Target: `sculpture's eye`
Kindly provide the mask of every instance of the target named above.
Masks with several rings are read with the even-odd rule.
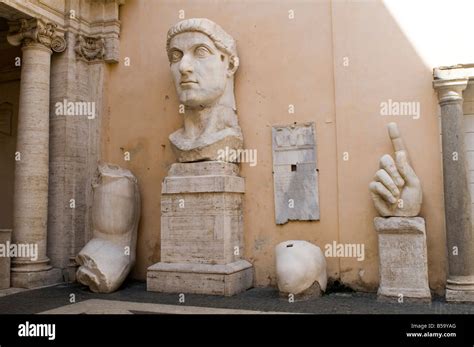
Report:
[[[183,55],[183,53],[181,51],[177,50],[173,50],[171,53],[171,62],[176,62],[180,61]]]
[[[196,48],[195,52],[196,56],[202,58],[207,57],[207,56],[212,54],[209,49],[204,46],[200,46]]]

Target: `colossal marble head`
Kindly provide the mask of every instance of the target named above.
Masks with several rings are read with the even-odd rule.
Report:
[[[218,104],[235,109],[235,100],[233,90],[234,75],[239,65],[235,40],[218,25],[210,20],[203,18],[193,18],[179,22],[169,29],[167,37],[167,44],[166,48],[175,85],[180,102],[190,109],[208,107]]]

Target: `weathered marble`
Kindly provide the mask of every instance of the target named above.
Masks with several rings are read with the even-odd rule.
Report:
[[[21,243],[34,244],[38,245],[38,259],[16,258],[12,260],[12,286],[28,288],[43,286],[60,282],[62,278],[61,271],[53,270],[50,265],[46,252],[47,248],[48,185],[49,163],[49,117],[50,95],[50,71],[52,51],[61,52],[67,47],[64,38],[57,32],[55,24],[43,20],[29,19],[11,23],[8,42],[13,45],[21,45],[23,53],[21,71],[21,80],[16,151],[22,156],[15,163],[14,204],[13,243]]]
[[[179,163],[173,164],[163,182],[161,200],[161,261],[147,269],[147,291],[193,293],[220,295],[233,295],[251,287],[253,280],[253,269],[251,264],[243,259],[243,223],[242,202],[245,189],[244,179],[238,176],[238,166],[221,159],[220,151],[242,149],[243,139],[237,118],[234,91],[234,75],[239,65],[235,40],[217,24],[205,18],[195,18],[181,21],[169,29],[166,46],[172,74],[184,117],[184,127],[171,134],[169,138]]]
[[[10,24],[9,35],[6,37],[9,43],[14,46],[21,46],[19,45],[27,46],[31,44],[39,44],[55,52],[63,52],[66,48],[66,42],[62,34],[57,29],[57,24],[43,19],[32,18],[28,19],[20,19]]]
[[[284,224],[291,220],[319,220],[320,216],[319,205],[319,197],[317,161],[314,128],[314,123],[306,123],[306,124],[282,126],[272,126],[273,169],[275,212],[275,220],[277,224]]]
[[[243,259],[243,223],[242,202],[244,190],[244,179],[238,176],[238,165],[224,162],[198,162],[196,163],[176,163],[172,165],[162,185],[161,206],[161,261],[147,269],[147,287],[149,291],[187,293],[204,293],[216,295],[232,295],[252,287],[253,269],[251,264]]]
[[[10,288],[10,271],[11,261],[10,257],[0,257],[0,289]],[[11,235],[12,229],[0,229],[0,244],[7,245],[11,240]]]
[[[96,36],[98,37],[90,36],[78,35],[76,39],[76,44],[74,49],[77,56],[77,59],[81,59],[87,62],[100,61],[104,59],[105,55],[105,39],[101,36]]]
[[[472,222],[472,212],[471,208],[472,200],[469,183],[469,177],[467,157],[464,135],[463,92],[468,82],[467,78],[440,80],[434,80],[434,86],[438,93],[441,114],[443,157],[443,177],[444,191],[448,264],[448,274],[446,290],[446,300],[456,302],[467,301],[474,302],[474,238]]]
[[[10,20],[16,20],[20,17],[39,19],[46,22],[55,23],[60,31],[82,35],[88,38],[101,39],[105,40],[105,51],[103,59],[108,63],[116,63],[120,60],[119,48],[120,34],[119,7],[125,3],[125,0],[72,1],[66,5],[64,1],[48,0],[43,1],[3,1],[0,5],[0,12],[1,16]],[[71,76],[71,81],[75,78]]]
[[[239,65],[235,40],[217,24],[205,18],[193,18],[179,22],[169,29],[167,39],[167,49],[172,75],[180,102],[183,106],[184,127],[171,134],[169,138],[179,162],[192,162],[204,160],[219,160],[219,155],[218,151],[227,148],[236,150],[242,148],[243,144],[242,132],[238,124],[234,93],[234,75]]]
[[[148,268],[147,277],[147,291],[175,293],[189,293],[231,296],[237,294],[246,290],[253,286],[253,269],[251,264],[244,260],[239,260],[228,264],[220,265],[188,263],[170,263],[160,262],[155,264]]]
[[[474,302],[474,276],[450,276],[447,283],[446,290],[446,301],[451,302]]]
[[[376,210],[381,216],[390,218],[375,217],[374,222],[375,228],[378,235],[380,280],[378,294],[381,299],[395,297],[398,301],[406,298],[429,301],[431,297],[428,280],[426,236],[424,218],[416,217],[420,212],[422,200],[422,191],[420,181],[409,162],[407,152],[396,123],[388,123],[388,131],[395,153],[395,161],[388,153],[380,158],[380,167],[369,187]]]
[[[238,165],[228,165],[227,163],[219,161],[200,161],[202,162],[197,162],[192,165],[188,165],[187,163],[176,163],[172,164],[170,168],[168,173],[168,177],[173,177],[174,180],[178,177],[203,176],[239,176],[240,169]],[[166,183],[166,176],[165,181]]]
[[[294,295],[298,298],[305,299],[321,296],[322,292],[326,291],[327,279],[326,260],[320,248],[306,241],[298,240],[290,240],[278,244],[275,248],[276,269],[278,288],[282,296]]]
[[[424,219],[420,217],[393,217],[389,218],[377,217],[374,220],[375,229],[378,235],[380,284],[378,291],[379,297],[393,298],[396,300],[408,298],[430,301],[431,297],[428,281],[427,253],[425,223]]]
[[[418,215],[420,211],[422,202],[422,190],[420,181],[409,162],[408,155],[396,123],[389,123],[387,128],[395,153],[395,161],[390,155],[386,154],[380,158],[380,168],[376,173],[374,179],[369,186],[375,207],[379,214],[384,217],[398,216],[413,217]]]
[[[0,3],[0,16],[8,21],[11,29],[7,38],[12,45],[24,45],[36,42],[59,54],[52,54],[49,86],[36,79],[34,88],[51,90],[48,103],[52,106],[48,115],[50,124],[49,145],[49,189],[47,206],[48,210],[46,249],[50,265],[61,270],[54,270],[60,281],[64,279],[74,280],[74,274],[77,268],[75,257],[85,243],[90,231],[90,213],[86,207],[91,207],[92,195],[90,180],[96,168],[100,150],[101,115],[103,110],[102,101],[106,67],[104,63],[118,63],[121,58],[119,52],[119,41],[120,31],[119,8],[126,0],[75,1],[69,2],[66,6],[64,1],[4,1]],[[97,115],[93,120],[75,116],[60,116],[55,113],[54,103],[69,100],[95,103]],[[18,279],[22,275],[15,270],[17,264],[12,264],[14,274],[12,280],[30,287],[29,280],[42,278],[40,273]],[[32,98],[38,96],[43,97],[41,93],[29,93],[30,103],[37,102]],[[4,132],[9,124],[0,120],[0,132]],[[30,137],[32,141],[43,142],[43,137]],[[70,199],[75,201],[75,208],[70,208]],[[22,70],[26,61],[23,53],[22,62]],[[37,69],[44,63],[39,59]],[[45,173],[39,172],[41,182]],[[22,81],[26,72],[22,71]],[[29,18],[22,21],[18,18]],[[17,67],[14,72],[19,74]],[[50,278],[55,276],[45,275]]]
[[[76,260],[80,266],[76,274],[77,281],[86,285],[94,292],[109,293],[119,288],[135,263],[138,222],[140,217],[140,198],[137,180],[130,171],[111,164],[101,164],[98,168],[98,175],[93,187],[94,193],[92,211],[93,237],[77,255]]]
[[[67,280],[74,281],[78,265],[75,260],[76,256],[85,245],[91,234],[92,180],[97,169],[97,163],[100,157],[100,145],[102,117],[103,87],[106,64],[97,60],[92,62],[76,59],[77,35],[68,32],[67,38],[68,46],[65,52],[54,57],[51,72],[51,101],[52,109],[50,113],[50,159],[49,192],[50,205],[48,211],[48,254],[53,266],[64,269]],[[79,115],[74,116],[57,114],[55,104],[64,102],[64,100],[89,102],[95,104],[95,118],[91,119],[87,116]],[[74,208],[69,207],[74,198]]]

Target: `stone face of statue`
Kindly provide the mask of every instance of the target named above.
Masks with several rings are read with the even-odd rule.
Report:
[[[220,153],[226,150],[237,150],[242,148],[243,144],[242,133],[237,120],[234,92],[234,76],[239,64],[236,47],[234,39],[215,23],[205,18],[192,18],[177,23],[168,31],[167,50],[172,75],[180,102],[185,106],[183,118],[183,127],[171,134],[169,138],[179,162],[191,162],[207,160],[231,161],[222,157]]]
[[[203,33],[195,32],[185,32],[175,36],[170,43],[170,59],[171,69],[178,96],[181,103],[190,108],[207,107],[211,106],[217,102],[223,96],[229,79],[233,72],[229,70],[229,59],[228,55],[220,51],[209,37]]]

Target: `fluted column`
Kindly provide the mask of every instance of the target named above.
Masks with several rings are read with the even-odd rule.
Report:
[[[48,177],[49,165],[49,120],[51,55],[53,51],[60,52],[65,49],[65,40],[56,33],[56,25],[36,19],[22,20],[12,24],[8,37],[9,44],[22,46],[22,53],[20,93],[17,138],[14,193],[13,222],[13,243],[29,245],[30,253],[27,257],[17,257],[12,260],[12,286],[29,288],[42,286],[60,281],[61,273],[51,268],[47,254]],[[33,258],[30,250],[37,250],[37,254]]]
[[[468,78],[458,78],[460,79],[434,80],[434,87],[438,92],[439,104],[441,109],[444,191],[447,241],[448,251],[448,261],[449,265],[446,289],[446,300],[451,301],[474,301],[474,244],[471,209],[472,201],[469,186],[469,174],[464,139],[464,122],[462,93],[468,82]]]

